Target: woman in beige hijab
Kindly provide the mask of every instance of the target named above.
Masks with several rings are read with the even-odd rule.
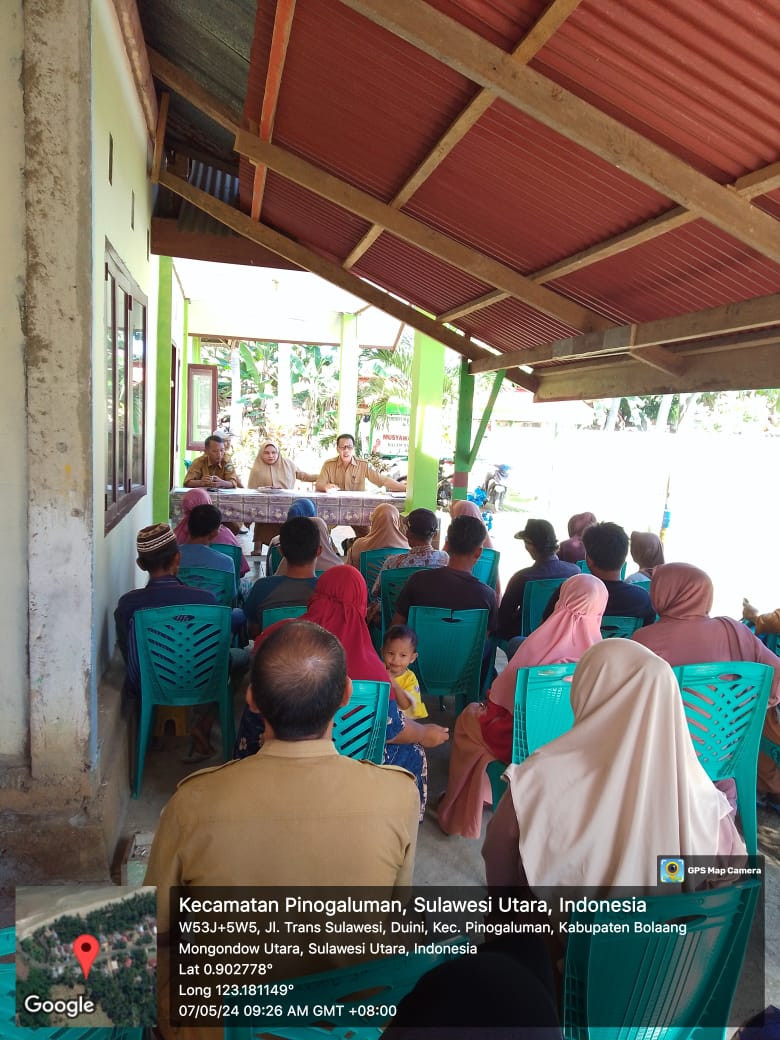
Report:
[[[483,854],[489,885],[571,886],[607,888],[620,885],[654,888],[658,881],[658,856],[745,855],[726,797],[710,782],[693,748],[676,679],[668,663],[632,641],[611,638],[587,649],[575,670],[570,696],[575,719],[573,729],[506,771],[510,790],[503,798],[488,828]]]
[[[312,482],[316,481],[318,474],[307,473],[299,469],[295,463],[282,455],[276,443],[270,439],[262,441],[246,485],[249,489],[268,488],[295,489],[296,480]],[[272,538],[278,534],[280,524],[255,522],[253,533],[255,555],[261,555],[263,544],[270,544]]]
[[[377,505],[370,515],[370,527],[367,535],[356,539],[347,551],[346,562],[359,570],[360,562],[360,557],[364,551],[375,549],[403,548],[406,552],[410,549],[406,536],[400,529],[400,515],[396,506],[388,502]]]

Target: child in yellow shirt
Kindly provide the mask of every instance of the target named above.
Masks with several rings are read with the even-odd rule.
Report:
[[[417,635],[409,626],[399,624],[389,628],[385,636],[382,649],[382,657],[390,677],[393,691],[397,702],[404,715],[412,719],[428,718],[428,712],[422,700],[417,678],[408,666],[417,659]]]

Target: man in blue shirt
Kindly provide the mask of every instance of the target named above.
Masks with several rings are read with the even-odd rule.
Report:
[[[217,604],[214,596],[204,590],[187,585],[178,579],[180,554],[175,535],[169,525],[160,523],[140,529],[137,538],[137,566],[149,574],[149,581],[144,588],[132,590],[121,597],[114,613],[118,644],[127,667],[125,693],[138,695],[140,688],[134,633],[132,623],[135,612],[142,609],[183,604]],[[232,569],[232,562],[225,556]]]
[[[522,610],[524,593],[527,582],[537,580],[555,578],[563,579],[580,573],[578,565],[559,560],[557,555],[558,543],[554,529],[548,521],[541,519],[531,519],[526,522],[526,527],[514,536],[518,539],[523,540],[526,550],[533,560],[533,564],[516,572],[510,580],[502,598],[499,610],[498,634],[501,638],[508,639],[520,635],[522,626]]]
[[[188,527],[190,541],[179,546],[180,560],[180,568],[203,568],[223,571],[231,574],[233,581],[233,598],[236,594],[235,581],[235,566],[232,558],[211,548],[211,544],[218,534],[222,519],[220,511],[212,505],[200,505],[192,509],[188,518]]]

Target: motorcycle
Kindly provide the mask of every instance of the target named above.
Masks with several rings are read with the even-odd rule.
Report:
[[[452,486],[451,482],[453,474],[445,475],[444,470],[444,465],[440,461],[438,469],[437,502],[438,508],[442,510],[448,510],[452,499]]]
[[[496,466],[486,477],[483,486],[489,507],[496,513],[501,510],[508,488],[508,478],[510,471],[510,467],[504,463]]]

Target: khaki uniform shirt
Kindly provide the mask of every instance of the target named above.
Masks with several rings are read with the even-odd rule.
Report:
[[[225,457],[220,465],[212,465],[204,453],[192,462],[185,477],[184,486],[189,486],[189,481],[199,481],[207,477],[216,476],[223,480],[232,482],[234,487],[239,488],[243,486],[232,462]]]
[[[378,486],[387,486],[396,482],[392,479],[378,472],[364,460],[353,458],[349,466],[345,468],[338,456],[325,462],[317,480],[318,485],[331,484],[337,485],[341,490],[361,492],[365,490],[366,479]]]

